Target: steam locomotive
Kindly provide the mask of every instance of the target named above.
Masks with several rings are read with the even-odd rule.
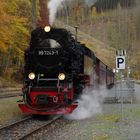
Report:
[[[100,84],[106,84],[108,87],[114,83],[114,75],[111,69],[97,58],[94,53],[83,44],[74,39],[71,33],[65,29],[57,28],[51,28],[50,26],[46,26],[44,29],[40,27],[36,29],[32,32],[31,37],[30,46],[25,51],[24,81],[23,86],[23,102],[19,104],[19,106],[23,113],[34,114],[46,115],[59,114],[66,114],[74,112],[72,111],[79,105],[76,101],[82,93],[83,89],[88,86],[92,86],[96,87]]]

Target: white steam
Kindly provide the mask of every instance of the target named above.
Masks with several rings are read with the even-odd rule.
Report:
[[[63,1],[65,0],[50,0],[48,4],[49,12],[49,21],[51,25],[52,25],[55,20],[56,15],[57,11],[57,10],[59,6],[62,2]]]
[[[104,99],[107,95],[107,89],[102,87],[100,89],[96,90],[92,88],[88,88],[84,89],[83,94],[79,100],[78,101],[78,107],[74,110],[72,114],[64,116],[67,117],[65,118],[77,120],[84,119],[92,117],[92,116],[102,112],[102,104]]]
[[[66,1],[64,0],[50,0],[48,4],[49,12],[49,21],[51,26],[54,22],[56,17],[57,10],[63,1]]]
[[[88,6],[92,6],[97,0],[85,0],[85,2],[86,2]]]
[[[49,21],[51,26],[54,22],[56,17],[56,15],[57,11],[60,6],[62,6],[63,8],[62,3],[64,1],[71,1],[73,0],[49,0],[48,4],[49,14]],[[82,0],[85,1],[88,6],[92,6],[97,0]]]

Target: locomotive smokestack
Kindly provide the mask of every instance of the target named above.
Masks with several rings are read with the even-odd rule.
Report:
[[[49,24],[48,11],[47,4],[48,0],[39,0],[40,9],[39,13],[40,11],[40,20],[38,21],[38,25],[39,27],[43,27],[43,28],[50,25]]]

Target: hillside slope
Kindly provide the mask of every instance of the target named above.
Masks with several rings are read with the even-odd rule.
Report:
[[[110,50],[126,49],[127,51],[127,66],[125,67],[130,67],[131,71],[131,77],[137,79],[139,79],[140,71],[140,47],[139,49],[140,43],[140,2],[138,1],[137,0],[138,4],[132,7],[122,7],[119,3],[116,8],[103,11],[99,13],[97,12],[95,7],[82,7],[84,6],[79,4],[73,6],[73,8],[69,9],[65,9],[65,11],[61,11],[61,14],[58,15],[58,18],[65,23],[66,23],[72,26],[78,25],[79,29],[92,37],[96,38],[96,40],[101,40],[103,45],[96,50],[94,48],[94,44],[96,41],[92,44],[94,51],[98,54],[100,54],[99,57],[104,60],[108,63],[113,67],[114,67],[115,59],[115,52]],[[72,10],[76,7],[77,9],[74,11]],[[89,43],[91,41],[86,41]],[[108,53],[103,53],[106,52]]]
[[[99,58],[105,63],[112,68],[114,68],[115,62],[115,50],[114,48],[110,48],[109,45],[97,39],[96,39],[93,37],[84,32],[83,32],[79,29],[78,28],[78,32],[77,37],[79,42],[80,41],[82,43],[86,44],[87,47],[93,51],[98,58]],[[62,28],[62,27],[68,29],[75,37],[75,28],[64,23],[60,21],[57,21],[56,24],[56,26]]]

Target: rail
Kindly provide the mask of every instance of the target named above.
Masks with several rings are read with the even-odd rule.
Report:
[[[7,98],[19,96],[21,93],[21,88],[0,88],[0,99],[3,98]]]
[[[11,124],[0,128],[0,139],[15,140],[22,140],[26,139],[33,134],[36,133],[41,130],[48,125],[52,123],[61,117],[62,116],[59,115],[55,116],[51,119],[49,120],[44,120],[44,121],[37,119],[31,118],[33,117],[28,117],[24,119]]]

